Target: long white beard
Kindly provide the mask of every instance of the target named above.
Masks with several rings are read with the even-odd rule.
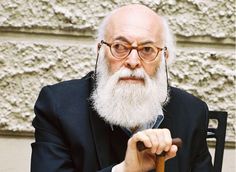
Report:
[[[157,116],[163,114],[162,106],[168,96],[166,79],[165,70],[164,58],[163,58],[159,69],[155,77],[150,78],[142,68],[133,71],[127,68],[122,68],[110,76],[108,70],[105,58],[100,59],[98,66],[97,87],[93,92],[91,97],[93,102],[94,109],[98,112],[99,116],[103,118],[106,121],[111,124],[117,125],[128,128],[134,128],[132,127],[142,126],[155,121]],[[133,76],[144,79],[144,84],[125,83],[125,82],[118,83],[120,77],[128,77]]]

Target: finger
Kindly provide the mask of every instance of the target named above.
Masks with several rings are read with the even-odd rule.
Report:
[[[171,147],[172,143],[172,139],[170,131],[168,129],[164,129],[164,134],[165,146],[164,151],[167,152],[168,152]]]
[[[165,160],[167,160],[171,158],[175,157],[178,150],[178,147],[176,145],[172,145],[170,149],[166,154],[165,156]]]
[[[130,147],[134,149],[134,148],[137,149],[136,143],[139,141],[142,141],[147,148],[151,148],[152,146],[152,144],[148,136],[143,132],[138,132],[135,134],[129,139],[128,144]]]
[[[156,129],[147,129],[149,130],[145,130],[145,133],[149,138],[152,144],[151,150],[150,150],[152,154],[156,153],[157,150],[159,145],[159,141],[157,136],[158,130]]]
[[[172,140],[170,132],[168,129],[162,129],[160,134],[158,136],[159,146],[156,153],[159,154],[161,154],[164,150],[165,152],[169,151],[170,148],[172,144]]]
[[[158,155],[162,153],[165,147],[165,139],[163,130],[162,130],[158,133],[157,134],[158,139],[159,143],[156,151],[156,155],[157,153]]]

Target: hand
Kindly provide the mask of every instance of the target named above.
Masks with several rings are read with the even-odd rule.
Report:
[[[175,157],[176,155],[177,150],[177,146],[173,145],[172,144],[172,140],[170,132],[168,129],[150,129],[142,131],[141,131],[135,134],[129,139],[127,148],[126,153],[125,160],[121,163],[114,167],[114,171],[133,172],[141,172],[148,171],[155,168],[156,158],[156,154],[160,154],[164,151],[167,152],[165,156],[165,160]],[[136,145],[138,141],[142,141],[146,147],[150,148],[149,149],[139,152]]]

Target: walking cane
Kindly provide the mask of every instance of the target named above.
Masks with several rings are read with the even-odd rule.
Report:
[[[162,152],[160,155],[156,155],[156,172],[165,172],[165,156],[166,152]],[[176,138],[172,139],[172,144],[177,146],[179,149],[182,145],[182,140],[179,138]],[[144,143],[140,141],[137,142],[137,147],[139,151],[143,151],[144,150],[149,148],[145,147]]]

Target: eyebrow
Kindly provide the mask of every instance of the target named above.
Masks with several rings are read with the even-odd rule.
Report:
[[[128,40],[128,39],[123,36],[117,36],[117,38],[116,36],[114,40],[118,40],[126,42],[130,44],[132,43]]]
[[[114,38],[114,40],[118,40],[126,42],[130,44],[132,44],[132,42],[128,40],[128,39],[123,36],[118,36]],[[155,42],[150,40],[145,40],[147,41],[143,41],[139,43],[140,45],[151,44],[155,44]]]
[[[154,41],[146,40],[148,41],[144,41],[140,42],[141,45],[150,44],[155,44],[155,42]]]

